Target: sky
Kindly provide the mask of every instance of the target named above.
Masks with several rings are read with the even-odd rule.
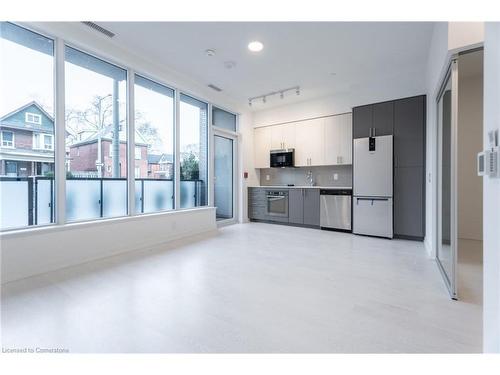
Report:
[[[54,61],[53,57],[2,38],[0,42],[0,80],[2,89],[0,99],[0,117],[33,100],[39,102],[49,114],[54,115]],[[65,62],[65,80],[66,110],[71,109],[84,110],[88,108],[91,101],[96,95],[105,96],[112,93],[112,79],[106,76],[67,62]],[[142,113],[146,121],[156,128],[161,139],[160,146],[162,152],[173,153],[173,100],[169,97],[136,85],[136,110]],[[181,152],[185,151],[190,144],[198,143],[200,135],[199,122],[200,109],[195,106],[181,102],[180,111],[181,130],[180,139]],[[120,118],[124,118],[126,113],[126,85],[124,80],[119,84],[120,108]]]

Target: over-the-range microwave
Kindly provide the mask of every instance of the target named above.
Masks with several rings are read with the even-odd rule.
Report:
[[[289,167],[294,167],[294,149],[282,149],[278,150],[270,150],[270,167],[280,168]]]

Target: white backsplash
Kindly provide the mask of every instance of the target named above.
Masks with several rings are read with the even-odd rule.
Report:
[[[288,168],[273,168],[261,169],[260,176],[260,186],[284,186],[291,184],[298,186],[309,185],[306,177],[308,171],[312,171],[313,174],[314,184],[320,186],[331,186],[348,187],[352,186],[352,165],[343,165],[341,166],[331,166]],[[335,175],[337,175],[337,179],[335,181]]]

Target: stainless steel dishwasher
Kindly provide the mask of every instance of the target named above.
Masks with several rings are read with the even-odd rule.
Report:
[[[346,231],[351,231],[352,194],[352,190],[346,189],[320,189],[320,227],[326,229],[332,229]]]

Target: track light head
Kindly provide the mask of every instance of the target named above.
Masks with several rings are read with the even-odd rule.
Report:
[[[297,88],[296,91],[296,95],[300,95],[300,88]]]
[[[265,104],[267,100],[266,101],[266,96],[263,96],[262,101],[264,104]]]
[[[252,100],[249,100],[248,104],[251,108],[252,104]]]
[[[284,99],[284,93],[282,92],[280,92],[280,99]]]

